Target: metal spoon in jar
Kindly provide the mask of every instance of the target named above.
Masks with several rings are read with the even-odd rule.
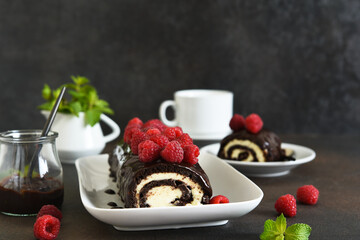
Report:
[[[66,89],[66,87],[63,87],[53,107],[42,131],[41,136],[41,137],[46,136],[49,132],[56,116],[56,114],[62,99]],[[32,178],[32,173],[34,169],[34,160],[39,153],[42,147],[42,145],[38,145],[38,147],[34,154],[33,155],[32,159],[31,159],[27,175],[28,176],[31,178]]]

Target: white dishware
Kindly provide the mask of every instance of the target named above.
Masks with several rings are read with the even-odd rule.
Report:
[[[233,93],[229,91],[221,90],[191,89],[189,90],[182,90],[174,93],[174,100],[166,100],[160,105],[159,112],[160,118],[167,126],[179,126],[194,139],[200,140],[205,139],[221,139],[232,131],[228,125],[233,113]],[[175,113],[175,117],[173,120],[169,120],[166,115],[166,111],[168,107],[172,107]]]
[[[291,169],[303,164],[307,163],[311,161],[315,158],[316,154],[312,149],[303,146],[287,143],[282,143],[281,147],[285,149],[289,149],[294,151],[295,161],[287,161],[265,162],[247,162],[232,160],[224,159],[220,159],[223,161],[230,164],[243,174],[247,176],[260,177],[275,177],[285,175],[289,173]],[[218,158],[217,156],[220,146],[219,142],[215,144],[210,144],[200,149]]]
[[[66,163],[74,163],[76,159],[80,157],[99,154],[104,148],[107,142],[109,142],[117,138],[120,134],[120,129],[118,125],[106,115],[101,114],[100,119],[111,128],[112,132],[105,136],[101,128],[100,123],[96,123],[93,127],[85,123],[85,114],[80,111],[79,117],[70,114],[58,113],[57,114],[51,129],[59,133],[59,137],[57,140],[56,144],[61,162]],[[48,110],[40,112],[47,118],[49,114]]]
[[[78,174],[80,194],[83,205],[92,216],[101,221],[114,226],[118,230],[132,231],[162,229],[173,229],[189,227],[197,227],[214,226],[226,224],[229,219],[238,218],[250,212],[259,204],[263,197],[263,193],[259,187],[246,177],[227,164],[211,154],[205,152],[201,152],[199,158],[199,162],[209,178],[213,189],[213,195],[223,195],[229,198],[230,203],[226,204],[215,204],[211,205],[167,207],[149,208],[134,208],[112,209],[107,203],[114,202],[119,206],[123,205],[118,194],[112,195],[105,193],[106,190],[111,189],[117,192],[116,184],[109,177],[109,166],[107,162],[108,154],[79,158],[75,163]]]

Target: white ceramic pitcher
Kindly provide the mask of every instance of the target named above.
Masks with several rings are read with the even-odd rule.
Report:
[[[57,140],[56,145],[61,162],[66,163],[74,163],[76,159],[80,157],[99,154],[104,148],[107,142],[109,142],[117,138],[120,134],[120,128],[115,122],[105,115],[101,113],[100,120],[107,124],[112,130],[112,132],[104,137],[100,124],[98,123],[91,127],[90,125],[85,123],[85,115],[82,111],[77,118],[75,115],[61,113],[57,113],[56,117],[52,126],[51,130],[59,133],[59,137]],[[48,111],[41,111],[45,118],[49,117],[50,112]]]

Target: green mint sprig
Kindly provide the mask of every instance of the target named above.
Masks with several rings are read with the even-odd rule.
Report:
[[[111,114],[115,113],[109,106],[108,102],[99,98],[96,90],[93,86],[89,84],[89,80],[85,77],[81,76],[70,76],[73,82],[64,84],[58,88],[53,90],[46,83],[42,91],[42,97],[47,101],[41,105],[37,108],[50,111],[54,105],[61,91],[64,86],[68,89],[68,94],[70,95],[70,99],[63,98],[60,104],[58,111],[64,113],[72,114],[78,117],[80,112],[85,112],[85,122],[91,126],[93,126],[100,121],[100,116],[102,113]]]
[[[270,219],[266,220],[264,226],[264,232],[260,235],[260,239],[263,240],[308,240],[312,229],[309,225],[301,223],[297,223],[287,227],[286,220],[286,219],[282,213],[279,217],[277,217],[276,221],[274,221]]]

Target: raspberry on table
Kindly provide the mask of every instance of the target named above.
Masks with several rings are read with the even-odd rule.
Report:
[[[240,130],[244,128],[245,126],[245,120],[243,116],[239,114],[234,114],[230,121],[229,125],[231,129],[235,132]]]
[[[165,160],[169,162],[175,163],[179,163],[183,160],[184,156],[184,152],[179,142],[178,142],[174,140],[174,141],[169,142],[166,146],[161,152],[161,157]]]
[[[169,139],[164,135],[153,135],[155,136],[151,136],[150,139],[152,141],[159,145],[161,149],[165,148],[165,146],[169,143]]]
[[[220,204],[229,203],[229,199],[226,197],[222,195],[218,195],[213,197],[210,199],[210,204]]]
[[[263,122],[259,115],[253,113],[248,116],[247,116],[245,120],[245,124],[246,130],[250,132],[255,134],[257,133],[261,130],[263,126]]]
[[[150,140],[145,140],[138,145],[138,152],[139,160],[143,162],[150,162],[160,157],[160,153],[161,149],[159,145],[154,142]]]
[[[184,133],[183,134],[176,138],[176,142],[177,140],[181,145],[183,149],[186,145],[191,145],[193,144],[193,140],[192,139],[189,135],[190,134]]]
[[[141,131],[140,131],[133,133],[131,141],[131,145],[130,145],[132,153],[137,155],[138,153],[138,145],[143,141],[147,140],[147,137],[145,133]]]
[[[182,129],[179,127],[170,127],[166,128],[163,132],[163,133],[170,141],[174,140],[178,137],[182,135],[183,133]]]
[[[50,215],[44,215],[40,217],[36,219],[36,221],[33,229],[35,238],[39,239],[40,240],[52,240],[56,238],[59,232],[60,228],[60,220],[57,218]]]
[[[50,215],[57,218],[61,221],[63,216],[62,215],[61,211],[55,206],[53,205],[46,205],[42,206],[37,215],[37,219],[38,218],[44,215]]]
[[[281,214],[282,212],[285,216],[289,217],[293,217],[295,216],[297,211],[296,200],[294,196],[290,194],[286,194],[278,198],[276,202],[275,203],[275,208],[277,211],[277,212]]]
[[[297,195],[296,193],[297,199],[298,201],[305,204],[314,205],[317,203],[319,195],[319,192],[317,188],[316,188],[312,185],[305,185],[303,186],[298,188],[297,191]]]
[[[184,153],[184,161],[189,163],[192,164],[192,165],[197,163],[198,161],[198,157],[200,153],[198,146],[191,144],[192,145],[187,145],[183,147]]]

